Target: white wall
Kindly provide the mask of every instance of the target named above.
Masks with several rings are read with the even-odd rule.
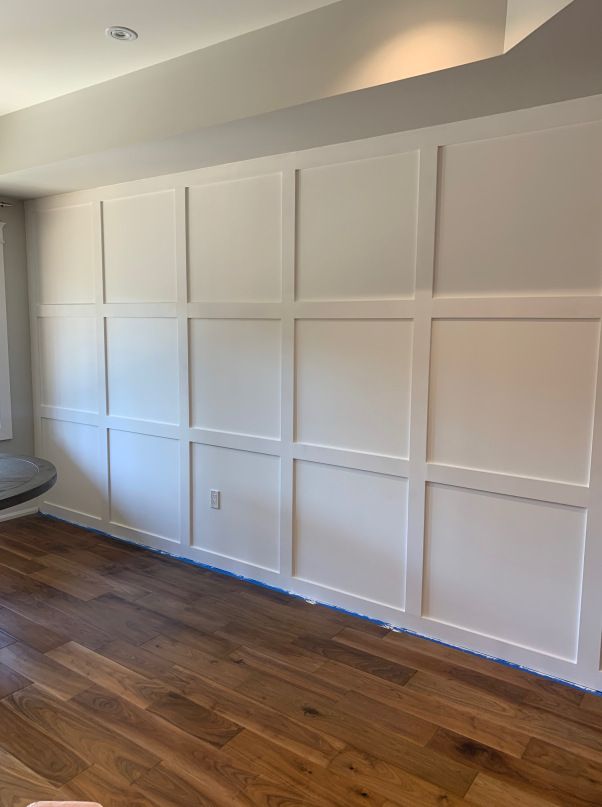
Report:
[[[161,549],[599,689],[602,594],[597,575],[602,563],[602,404],[598,395],[602,276],[601,191],[602,96],[557,105],[45,199],[28,204],[38,451],[59,465],[59,484],[47,495],[44,511]],[[210,489],[221,490],[221,510],[210,509]]]

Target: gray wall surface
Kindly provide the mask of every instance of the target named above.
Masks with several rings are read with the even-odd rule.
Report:
[[[15,202],[14,207],[0,208],[0,220],[6,223],[4,230],[5,243],[4,252],[10,374],[13,439],[0,441],[0,452],[23,453],[32,454],[34,445],[29,318],[27,272],[25,236],[24,205],[20,202]]]

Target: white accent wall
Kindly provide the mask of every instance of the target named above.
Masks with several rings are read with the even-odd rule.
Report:
[[[57,464],[60,481],[47,495],[42,511],[126,538],[596,689],[602,689],[602,410],[599,361],[602,308],[602,100],[598,97],[34,201],[28,204],[37,451]],[[210,490],[221,491],[221,509],[210,508]]]

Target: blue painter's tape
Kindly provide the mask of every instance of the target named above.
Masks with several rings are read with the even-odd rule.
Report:
[[[303,600],[310,605],[317,605],[370,622],[397,633],[403,633],[480,658],[485,658],[496,663],[532,674],[545,680],[553,681],[581,691],[585,691],[602,698],[602,691],[593,690],[566,680],[554,677],[504,659],[451,644],[377,619],[330,604],[308,599],[298,594],[243,575],[237,574],[214,566],[141,544],[134,543],[130,540],[114,536],[104,531],[45,513],[40,513],[42,517],[79,526],[88,531],[131,546],[136,546],[156,554],[172,558],[189,565],[206,569],[212,572],[246,582],[262,588]]]

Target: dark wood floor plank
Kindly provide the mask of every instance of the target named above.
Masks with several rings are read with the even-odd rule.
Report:
[[[602,715],[602,694],[589,693],[584,694],[581,706],[584,710],[590,711],[594,713]]]
[[[168,636],[173,640],[194,648],[217,659],[225,659],[238,645],[228,640],[216,636],[212,633],[200,628],[193,628],[173,620],[173,629],[167,631],[162,634]]]
[[[164,697],[158,698],[148,707],[148,711],[158,715],[188,733],[214,746],[221,747],[241,731],[241,727],[235,723],[196,703],[177,693],[167,693]]]
[[[74,699],[92,719],[98,720],[109,729],[135,743],[147,748],[174,769],[194,772],[195,777],[215,783],[216,790],[226,787],[228,791],[242,790],[255,773],[238,767],[219,749],[200,740],[168,721],[121,699],[99,688],[94,688],[78,696]]]
[[[265,589],[52,519],[32,516],[0,524],[0,807],[21,807],[40,798],[95,800],[107,807],[182,807],[190,805],[297,807],[444,807],[602,807],[602,699],[531,674],[271,590]]]
[[[120,640],[114,640],[98,648],[97,652],[105,658],[113,661],[149,678],[162,677],[170,674],[174,666],[172,662],[165,660],[141,646],[134,645]]]
[[[111,595],[99,597],[92,601],[83,602],[62,592],[53,590],[48,599],[54,608],[64,614],[67,618],[84,620],[109,640],[118,637],[135,644],[142,644],[159,634],[164,625],[162,621],[149,613],[140,613],[134,604]],[[81,644],[88,644],[81,642],[74,636],[74,640]]]
[[[353,782],[329,769],[325,769],[277,746],[265,739],[245,730],[227,744],[224,750],[227,755],[240,764],[244,764],[260,772],[270,779],[279,781],[286,786],[292,784],[306,794],[307,800],[315,807],[329,807],[333,805],[340,807],[351,807],[355,805],[366,805],[374,807],[392,803],[390,799],[379,793],[375,788],[364,785],[361,781]]]
[[[345,742],[339,738],[327,735],[309,725],[303,716],[293,716],[285,713],[241,692],[219,687],[210,682],[211,687],[206,689],[200,696],[193,692],[189,693],[189,698],[204,705],[213,704],[212,709],[243,727],[325,767],[331,759],[344,748]]]
[[[602,800],[602,758],[597,762],[553,745],[536,739],[531,739],[522,758],[545,769],[562,775],[568,782],[572,782],[572,790],[577,795],[595,802],[596,798]]]
[[[332,676],[327,681],[318,676],[324,669],[324,663],[309,673],[298,669],[294,664],[290,664],[285,660],[273,656],[268,649],[242,646],[232,652],[229,657],[239,665],[243,665],[249,672],[253,671],[273,675],[299,687],[331,700],[336,701],[350,689]]]
[[[553,802],[527,792],[521,788],[501,781],[485,774],[479,773],[466,795],[465,802],[476,807],[552,807]]]
[[[301,671],[311,672],[322,666],[324,659],[302,648],[294,646],[292,638],[288,641],[284,642],[273,636],[267,628],[263,629],[250,624],[241,619],[237,622],[232,622],[216,631],[216,635],[230,641],[233,646],[251,646],[269,654],[273,657],[285,662]]]
[[[15,642],[15,637],[11,635],[0,629],[0,647],[6,646]]]
[[[336,661],[344,665],[351,666],[387,681],[401,685],[406,684],[415,673],[415,669],[392,662],[375,655],[362,651],[342,646],[335,641],[328,641],[304,635],[294,641],[294,645],[330,660]]]
[[[65,643],[68,639],[66,635],[61,634],[26,618],[21,614],[0,605],[0,627],[7,634],[39,651],[44,652]]]
[[[238,691],[267,705],[306,723],[329,735],[342,738],[347,742],[351,742],[359,734],[363,734],[366,742],[368,736],[376,733],[368,715],[355,704],[356,699],[354,694],[342,696],[335,704],[311,691],[299,688],[273,675],[255,675],[238,687]],[[394,726],[378,725],[378,730],[382,732],[382,738],[374,737],[372,741],[381,745],[391,741],[391,735],[398,735],[421,745],[426,743],[434,734],[435,726],[425,720],[406,714],[397,713],[393,718]]]
[[[584,693],[576,689],[535,674],[470,653],[457,650],[433,641],[426,640],[408,633],[391,631],[383,639],[384,643],[393,647],[413,649],[424,654],[448,661],[459,667],[483,673],[493,679],[507,682],[529,690],[544,693],[549,697],[555,696],[558,700],[573,703],[580,703]]]
[[[31,680],[22,675],[18,672],[7,666],[0,661],[0,699],[31,684]]]
[[[567,687],[562,687],[563,697],[558,697],[556,686],[544,688],[540,686],[542,679],[535,676],[525,675],[524,679],[517,679],[516,670],[464,653],[454,651],[457,655],[453,657],[457,661],[450,661],[447,653],[432,652],[432,648],[440,648],[437,644],[422,640],[416,649],[416,638],[405,634],[390,634],[396,637],[401,636],[404,640],[382,641],[378,638],[366,635],[355,629],[347,629],[335,636],[335,641],[346,646],[366,651],[423,672],[434,674],[481,689],[490,694],[495,695],[518,704],[531,696],[539,705],[546,705],[556,710],[579,700],[572,698],[568,699],[564,691]],[[485,672],[492,665],[508,672],[495,677]]]
[[[321,639],[330,639],[341,631],[341,624],[333,615],[337,613],[332,611],[328,617],[323,614],[315,613],[309,609],[302,613],[290,608],[290,597],[286,596],[286,600],[275,599],[275,592],[264,589],[258,588],[254,590],[244,590],[235,592],[228,597],[230,602],[240,613],[252,613],[262,617],[269,623],[285,626],[290,635],[297,635],[310,634]]]
[[[602,752],[602,732],[599,728],[576,722],[549,711],[523,704],[514,705],[496,696],[489,696],[481,690],[438,676],[418,672],[407,685],[406,690],[426,692],[433,695],[443,703],[452,702],[479,710],[493,721],[505,726],[512,726],[522,732],[546,741],[559,742],[566,748],[585,755],[594,760],[599,759]]]
[[[190,670],[202,676],[216,681],[226,686],[236,687],[250,676],[250,671],[229,658],[224,659],[213,657],[192,645],[162,635],[141,646],[154,654],[179,666]]]
[[[485,691],[481,688],[467,685],[437,674],[428,673],[418,670],[409,682],[406,688],[407,692],[418,692],[430,695],[454,704],[496,717],[498,721],[509,722],[516,716],[516,705],[505,698]]]
[[[36,580],[40,581],[53,588],[85,601],[91,600],[97,597],[110,592],[111,588],[104,583],[95,581],[73,572],[54,568],[42,567],[41,569],[33,573],[32,577]]]
[[[65,542],[57,539],[50,521],[41,517],[36,516],[21,518],[14,521],[0,523],[0,536],[9,538],[18,542],[22,545],[47,552],[51,551],[55,551]]]
[[[0,605],[18,614],[48,630],[53,637],[58,633],[83,645],[93,648],[106,643],[113,637],[108,633],[89,623],[83,616],[75,617],[65,613],[55,607],[54,600],[49,599],[45,602],[39,599],[34,599],[29,596],[14,595],[7,597],[0,597]]]
[[[65,784],[89,766],[76,752],[70,750],[57,738],[44,734],[14,712],[5,704],[0,702],[0,748],[20,760],[23,764],[55,786]]]
[[[195,693],[200,696],[206,692],[208,680],[188,669],[183,668],[150,652],[143,647],[134,646],[120,641],[116,641],[100,648],[99,652],[106,658],[116,662],[145,677],[154,684],[160,684],[170,691],[175,691],[187,696],[191,693]],[[150,691],[147,686],[146,691]]]
[[[66,703],[55,698],[33,685],[15,693],[4,701],[5,705],[40,730],[51,736],[58,736],[67,747],[77,751],[78,755],[88,763],[102,769],[124,788],[160,762],[160,758],[143,747],[122,738],[93,720],[73,702]]]
[[[60,789],[54,799],[84,801],[102,804],[102,807],[158,807],[157,803],[152,801],[147,794],[143,794],[133,785],[124,787],[122,779],[109,773],[105,768],[97,765],[92,765]]]
[[[86,679],[54,659],[22,643],[15,643],[7,647],[0,649],[0,662],[26,677],[65,701],[89,687],[89,683]]]
[[[0,748],[0,804],[4,807],[23,807],[35,801],[45,799],[49,800],[60,799],[58,788],[48,782],[46,778],[37,774],[15,757]]]
[[[394,802],[407,807],[458,807],[465,804],[464,799],[450,792],[450,787],[455,787],[458,792],[465,792],[475,776],[470,771],[463,777],[444,760],[439,761],[410,753],[406,754],[404,767],[387,762],[369,753],[350,748],[343,752],[330,763],[329,770],[349,780],[360,791],[373,788]]]
[[[92,553],[88,553],[83,560],[69,555],[45,554],[37,560],[44,566],[62,572],[74,575],[91,585],[102,586],[103,590],[95,597],[103,593],[112,593],[127,600],[135,601],[148,594],[148,590],[140,586],[116,579],[116,572],[120,568],[108,562],[103,568],[102,572],[90,566],[89,559]]]
[[[149,797],[159,807],[180,807],[184,805],[192,807],[230,807],[230,805],[250,805],[241,792],[233,792],[224,786],[221,781],[206,781],[202,782],[183,771],[175,771],[165,764],[161,764],[140,779],[136,785],[136,790]]]
[[[23,540],[0,533],[0,547],[29,560],[35,560],[46,555],[46,550],[38,546],[31,544],[26,544]]]
[[[158,682],[154,682],[134,671],[74,642],[70,642],[47,653],[49,658],[86,681],[85,690],[94,683],[144,708],[151,704],[159,691],[166,689]]]
[[[31,574],[37,571],[41,571],[45,567],[33,560],[25,558],[21,555],[15,553],[5,548],[0,547],[0,569],[6,568],[27,574]]]
[[[408,690],[404,687],[392,684],[360,671],[334,662],[329,662],[313,674],[313,678],[322,679],[326,682],[335,680],[339,686],[344,685],[348,692],[358,692],[375,704],[375,712],[381,704],[393,713],[397,710],[425,719],[438,726],[446,728],[516,757],[522,756],[530,736],[510,726],[497,723],[470,708],[464,708],[454,703],[442,701],[427,694]]]
[[[563,807],[583,807],[583,805],[600,805],[600,791],[596,791],[595,800],[575,793],[573,781],[557,771],[544,768],[527,760],[518,760],[469,740],[464,737],[445,730],[439,730],[429,742],[429,747],[452,760],[472,766],[477,770],[485,772],[509,785],[519,786],[526,791]]]

